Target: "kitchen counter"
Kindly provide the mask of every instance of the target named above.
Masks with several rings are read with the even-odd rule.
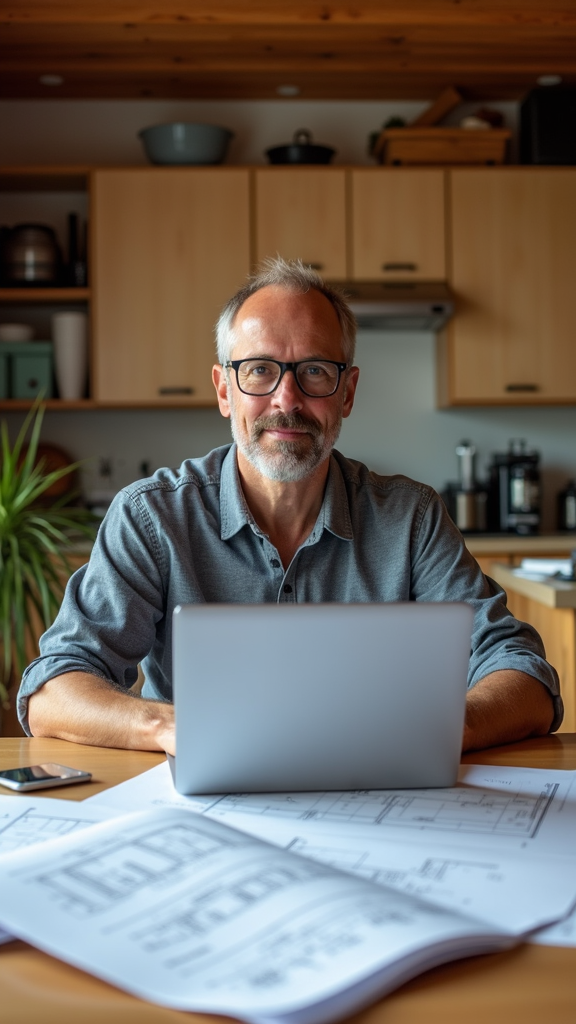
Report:
[[[559,534],[522,536],[513,534],[500,534],[474,534],[464,535],[466,546],[475,556],[482,556],[492,554],[517,554],[529,557],[540,555],[563,554],[569,555],[572,549],[576,547],[576,534]]]
[[[513,591],[528,598],[551,608],[567,608],[576,609],[576,582],[565,581],[549,576],[533,574],[529,576],[517,575],[514,569],[498,563],[493,563],[491,575],[506,591]]]
[[[550,534],[521,536],[521,535],[497,533],[498,534],[464,534],[465,545],[478,561],[483,571],[488,575],[492,575],[492,565],[494,561],[511,566],[519,565],[524,557],[550,556],[569,558],[572,550],[576,545],[576,534]]]
[[[558,671],[565,710],[565,719],[559,731],[573,732],[576,728],[576,583],[533,574],[529,577],[516,575],[510,565],[505,565],[495,560],[486,571],[507,593],[507,603],[510,610],[517,618],[533,625],[541,636],[545,647],[547,659]]]

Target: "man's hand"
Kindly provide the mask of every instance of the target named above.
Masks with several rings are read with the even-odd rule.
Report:
[[[554,712],[552,698],[545,686],[532,676],[513,670],[501,670],[486,676],[468,691],[463,742],[463,752],[514,742],[533,736],[547,735],[553,720]]]
[[[119,689],[99,677],[87,673],[72,672],[52,678],[29,699],[29,725],[34,736],[52,737],[89,745],[144,750],[159,750],[175,754],[174,706],[166,702],[147,700]]]

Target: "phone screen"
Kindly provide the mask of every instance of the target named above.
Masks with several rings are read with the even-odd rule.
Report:
[[[55,765],[36,765],[8,770],[0,771],[0,777],[19,783],[27,783],[53,779],[64,778],[70,774],[70,770],[63,769],[57,773],[54,773]],[[53,771],[47,771],[48,767]]]
[[[91,773],[50,762],[37,765],[20,767],[0,771],[0,784],[9,788],[20,790],[34,789],[67,784],[75,782],[90,781]]]

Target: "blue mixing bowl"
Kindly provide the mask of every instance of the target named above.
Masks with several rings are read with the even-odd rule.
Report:
[[[176,122],[157,125],[141,130],[138,134],[143,144],[147,158],[152,164],[171,165],[206,165],[223,163],[228,145],[234,134],[227,129],[216,125],[199,123]]]

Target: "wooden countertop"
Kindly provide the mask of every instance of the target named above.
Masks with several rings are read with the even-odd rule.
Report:
[[[511,567],[495,562],[489,575],[507,591],[512,591],[534,600],[550,608],[571,608],[576,609],[576,583],[564,581],[548,576],[531,574],[530,577],[517,575]]]
[[[576,534],[558,534],[524,536],[509,534],[477,535],[476,534],[464,535],[465,542],[469,551],[476,556],[495,554],[523,554],[528,556],[547,555],[553,553],[565,553],[569,555],[572,549],[576,548]]]

